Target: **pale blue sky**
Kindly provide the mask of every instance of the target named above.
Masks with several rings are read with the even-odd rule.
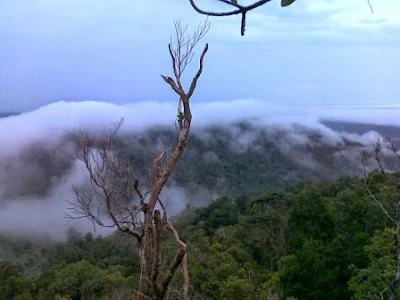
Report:
[[[275,0],[249,15],[246,36],[240,37],[238,17],[211,19],[211,30],[203,42],[210,42],[210,50],[206,60],[205,70],[195,97],[195,101],[231,100],[245,98],[255,98],[281,104],[353,104],[368,103],[383,104],[400,102],[400,4],[398,0],[372,1],[376,14],[371,14],[366,0],[297,0],[293,6],[284,9],[279,7],[279,0]],[[170,73],[170,62],[166,46],[173,30],[173,21],[179,20],[194,27],[205,18],[195,13],[187,0],[0,0],[0,110],[29,110],[45,104],[62,100],[94,100],[118,103],[131,103],[146,100],[169,101],[176,100],[175,96],[162,81],[159,74]],[[203,8],[218,8],[208,0],[197,0]],[[190,78],[191,74],[189,68],[186,75]]]

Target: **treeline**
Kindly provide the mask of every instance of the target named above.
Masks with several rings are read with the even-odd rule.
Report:
[[[369,142],[365,144],[365,140],[374,141],[373,135],[368,137],[345,133],[352,132],[367,134],[366,129],[371,127],[388,136],[398,138],[400,129],[393,127],[373,127],[373,125],[336,124],[333,131],[322,131],[316,128],[293,124],[287,127],[267,126],[257,125],[250,122],[240,122],[235,124],[194,128],[188,140],[188,145],[169,181],[170,187],[182,188],[187,195],[192,204],[199,203],[197,195],[210,195],[233,196],[243,193],[256,195],[264,188],[276,189],[304,180],[334,180],[340,176],[359,175],[365,172],[360,160],[360,153],[366,166],[369,170],[379,167],[374,158],[373,145]],[[5,201],[25,197],[50,197],[59,184],[68,177],[75,164],[77,148],[79,144],[79,137],[75,134],[65,134],[63,139],[52,145],[45,143],[34,143],[23,149],[15,159],[0,161],[0,166],[5,169],[8,175],[2,182],[2,194]],[[113,148],[120,159],[131,161],[134,167],[135,176],[141,179],[143,186],[148,185],[148,167],[160,145],[173,145],[176,137],[174,130],[161,127],[138,134],[122,134],[116,138]],[[380,159],[385,169],[395,172],[400,171],[400,160],[389,150],[380,152]],[[27,163],[31,166],[28,170],[23,168]]]
[[[188,207],[174,222],[189,246],[189,260],[191,283],[191,299],[372,299],[387,298],[399,289],[391,284],[396,275],[397,231],[390,216],[395,216],[400,199],[400,175],[375,173],[366,180],[354,178],[342,178],[334,182],[312,183],[302,183],[288,188],[266,192],[256,197],[219,198],[204,208]],[[25,242],[3,237],[0,242],[0,256],[3,260],[0,264],[0,299],[39,299],[132,299],[135,290],[140,282],[140,271],[134,251],[135,247],[121,234],[96,238],[89,234],[83,235],[71,229],[65,244],[41,244]],[[179,273],[168,292],[168,299],[181,299],[178,290],[180,278]],[[166,241],[163,245],[171,260],[174,253],[167,249],[174,243]],[[385,214],[378,203],[386,209]]]
[[[374,149],[372,144],[374,136],[351,135],[345,132],[356,132],[360,134],[367,134],[367,128],[373,128],[392,137],[398,136],[399,128],[391,128],[387,126],[378,127],[371,125],[364,125],[335,123],[333,131],[324,131],[320,129],[298,124],[294,124],[284,127],[256,125],[250,122],[239,122],[228,126],[218,125],[194,129],[188,141],[188,146],[171,177],[174,184],[196,194],[199,187],[208,189],[222,196],[234,196],[241,193],[252,194],[259,194],[263,188],[279,188],[304,180],[334,180],[342,176],[358,176],[364,173],[364,169],[360,161],[360,153],[366,166],[370,170],[378,167],[374,158]],[[175,132],[166,128],[157,128],[140,135],[124,135],[117,139],[114,146],[116,151],[122,159],[132,160],[136,173],[141,178],[147,178],[148,164],[152,159],[152,153],[156,153],[159,145],[172,145],[175,140]],[[380,158],[386,170],[400,171],[400,160],[388,150],[380,152]]]

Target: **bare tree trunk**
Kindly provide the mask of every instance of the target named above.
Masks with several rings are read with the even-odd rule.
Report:
[[[192,61],[194,48],[209,29],[209,24],[206,20],[191,36],[185,37],[186,29],[182,29],[179,23],[175,23],[175,34],[176,41],[174,45],[170,44],[168,48],[171,59],[174,78],[162,74],[162,78],[179,97],[181,111],[178,115],[179,133],[176,144],[170,156],[165,150],[160,152],[154,157],[150,170],[150,188],[148,193],[142,193],[138,180],[133,175],[131,162],[120,162],[113,153],[113,140],[122,124],[122,121],[116,125],[114,130],[104,137],[99,139],[92,138],[87,134],[81,132],[80,139],[81,150],[78,154],[78,158],[84,163],[89,174],[93,195],[88,195],[75,188],[76,198],[71,204],[72,213],[68,215],[71,219],[88,218],[98,225],[105,227],[115,227],[119,230],[130,235],[136,239],[136,244],[141,271],[138,289],[135,293],[138,299],[147,299],[160,300],[164,298],[175,274],[178,269],[182,268],[183,275],[182,290],[182,299],[188,299],[189,289],[189,276],[187,260],[187,246],[181,239],[173,225],[168,219],[167,211],[160,197],[162,190],[167,183],[186,147],[192,119],[190,100],[195,90],[203,69],[204,58],[208,50],[208,44],[206,44],[200,56],[198,69],[191,82],[189,89],[186,93],[181,82],[181,77],[186,67]],[[170,232],[177,246],[178,250],[170,265],[162,267],[164,275],[160,273],[163,255],[163,236],[166,232]],[[161,210],[155,207],[160,204]]]

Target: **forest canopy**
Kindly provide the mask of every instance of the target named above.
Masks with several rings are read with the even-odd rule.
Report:
[[[391,222],[365,191],[363,178],[344,177],[333,182],[309,183],[305,182],[289,187],[267,191],[257,196],[224,197],[215,200],[203,208],[189,207],[174,221],[183,239],[188,245],[191,280],[191,299],[376,299],[382,295],[386,300],[391,293],[389,284],[396,271],[392,260],[394,231]],[[104,237],[95,237],[89,233],[84,235],[71,228],[66,243],[54,243],[50,241],[28,241],[1,235],[0,295],[5,299],[130,299],[132,290],[136,287],[140,274],[140,269],[129,245],[129,239],[119,233]],[[394,214],[400,193],[399,186],[400,175],[375,172],[368,179],[368,187],[379,200]],[[174,288],[180,286],[181,276],[177,276],[168,290],[169,299],[180,299]],[[166,248],[174,247],[173,240],[166,239]],[[167,251],[167,259],[172,259],[173,252]]]

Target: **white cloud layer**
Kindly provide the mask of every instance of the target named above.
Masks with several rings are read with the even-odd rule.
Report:
[[[166,127],[173,128],[176,103],[170,102],[144,102],[122,105],[103,102],[87,101],[83,102],[60,102],[45,106],[33,111],[10,117],[0,118],[0,139],[5,146],[0,148],[0,165],[10,165],[14,169],[0,173],[0,231],[9,232],[19,230],[23,234],[47,233],[60,238],[67,223],[64,217],[69,200],[73,199],[72,185],[84,182],[86,175],[79,163],[75,163],[67,174],[58,181],[50,177],[48,184],[53,187],[44,196],[30,197],[21,197],[9,202],[5,190],[10,191],[10,185],[15,185],[21,189],[27,189],[17,185],[25,183],[28,176],[44,176],[36,171],[37,166],[25,160],[20,162],[18,156],[33,150],[32,145],[39,145],[49,150],[48,155],[54,151],[54,157],[47,159],[58,160],[62,157],[67,160],[74,153],[68,144],[58,145],[64,133],[72,133],[81,128],[93,133],[108,129],[114,123],[123,117],[125,122],[121,133],[140,133],[149,128]],[[378,137],[374,132],[362,135],[335,132],[320,123],[320,119],[400,126],[399,106],[364,107],[320,107],[278,106],[265,101],[250,99],[241,100],[200,103],[193,103],[193,126],[195,131],[213,125],[221,126],[244,120],[250,121],[259,126],[269,128],[267,132],[273,136],[280,132],[285,134],[276,140],[283,152],[290,152],[292,147],[306,145],[311,142],[296,124],[300,124],[321,133],[323,137],[322,144],[341,145],[344,138],[368,146]],[[166,198],[175,199],[171,203],[171,210],[178,211],[184,207],[187,196],[183,188],[169,188],[165,190]],[[249,147],[258,147],[254,136],[235,132],[236,144],[231,145],[239,150]],[[213,192],[198,187],[202,194],[197,202],[204,201],[204,197],[214,197]],[[85,230],[90,230],[92,225],[87,222],[74,222],[73,225]],[[301,162],[311,165],[317,163],[310,157],[303,157]],[[213,137],[204,135],[205,140]],[[17,172],[25,172],[18,176]],[[219,159],[214,155],[213,159]]]

